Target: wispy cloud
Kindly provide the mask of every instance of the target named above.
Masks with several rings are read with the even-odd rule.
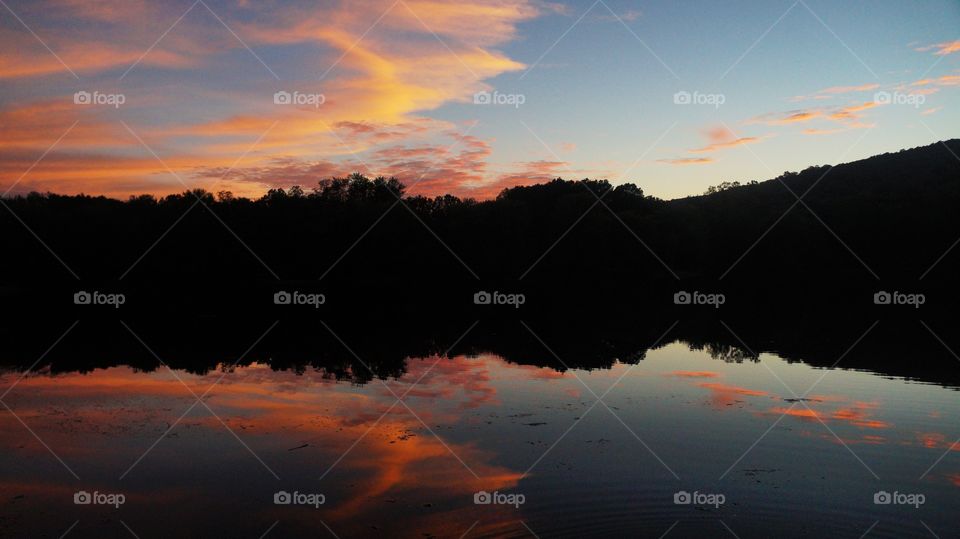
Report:
[[[829,135],[838,133],[843,132],[849,130],[846,128],[823,129],[813,128],[807,128],[802,131],[803,134],[815,136],[816,135]]]
[[[935,55],[943,56],[957,52],[960,52],[960,40],[953,41],[947,42],[916,48],[915,50],[919,52],[928,52],[933,50]]]
[[[877,107],[878,103],[874,101],[868,101],[857,104],[839,107],[822,107],[787,111],[783,113],[766,113],[748,120],[747,123],[758,123],[773,126],[787,126],[797,124],[804,124],[816,120],[826,120],[837,122],[846,123],[848,127],[862,119],[861,112]]]
[[[683,158],[661,159],[656,162],[674,165],[688,165],[705,164],[710,163],[714,161],[714,159],[707,157],[700,157],[696,158]]]
[[[739,137],[725,125],[715,126],[704,129],[702,133],[709,143],[705,146],[688,150],[689,153],[712,153],[749,144],[760,142],[765,137],[759,136],[755,136]],[[709,157],[681,157],[677,158],[662,159],[657,162],[675,165],[690,165],[711,163],[715,160]]]
[[[712,143],[704,147],[688,150],[692,153],[706,153],[734,147],[758,142],[763,139],[759,137],[743,137],[732,140]]]
[[[837,96],[854,93],[874,91],[880,88],[880,84],[876,83],[868,83],[859,85],[835,86],[822,89],[810,95],[795,96],[789,100],[796,102],[808,100],[824,100],[831,99]]]
[[[807,122],[821,116],[822,115],[821,111],[815,110],[805,110],[801,111],[793,111],[789,112],[784,116],[778,119],[767,122],[772,125],[784,125]]]
[[[927,78],[919,80],[909,84],[910,87],[939,86],[941,87],[952,86],[960,86],[960,75],[946,75],[936,78]]]
[[[838,121],[851,121],[860,119],[860,116],[856,113],[873,108],[877,106],[876,102],[870,101],[872,102],[865,102],[859,105],[844,107],[829,114],[829,118]]]

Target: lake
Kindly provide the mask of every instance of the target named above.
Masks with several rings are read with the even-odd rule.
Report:
[[[119,360],[73,370],[44,367],[4,369],[2,376],[4,410],[0,410],[0,535],[7,537],[617,537],[956,537],[960,502],[960,395],[953,385],[880,372],[823,368],[773,354],[665,338],[656,347],[591,368],[564,368],[584,362],[552,346],[528,325],[554,366],[545,366],[487,351],[407,357],[391,375],[359,377],[350,371],[357,366],[280,367],[267,358],[231,365],[236,358],[209,358],[212,369],[133,367]],[[905,366],[926,361],[920,356],[903,358]],[[835,346],[838,359],[854,342]]]

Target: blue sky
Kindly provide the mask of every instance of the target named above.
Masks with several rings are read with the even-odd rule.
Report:
[[[121,197],[137,192],[168,193],[192,186],[256,196],[272,186],[311,185],[323,177],[355,171],[399,176],[415,193],[491,197],[504,187],[540,182],[556,176],[637,182],[648,193],[667,199],[699,193],[720,181],[766,179],[787,170],[851,160],[957,137],[960,67],[960,3],[955,1],[899,2],[892,1],[630,2],[613,0],[564,2],[470,0],[455,3],[424,0],[353,2],[142,1],[68,0],[58,3],[13,1],[0,14],[0,43],[8,52],[0,66],[0,187],[15,193],[30,190],[98,193]],[[75,92],[124,96],[122,105],[75,103]],[[274,92],[322,96],[322,103],[275,103]],[[476,102],[476,92],[489,92],[494,103]]]
[[[528,100],[521,110],[488,115],[475,132],[499,136],[514,161],[538,154],[549,160],[552,155],[523,127],[506,127],[520,118],[559,154],[562,143],[576,143],[576,150],[561,156],[586,173],[613,160],[623,168],[607,168],[612,180],[672,126],[676,125],[626,178],[641,184],[649,193],[669,197],[701,192],[705,186],[724,180],[763,179],[777,173],[920,145],[957,135],[957,88],[943,90],[925,97],[922,107],[888,107],[870,115],[870,133],[859,128],[824,136],[805,135],[795,126],[750,125],[747,120],[763,113],[805,109],[812,102],[791,100],[829,87],[879,84],[878,92],[926,77],[958,74],[959,57],[936,56],[913,49],[956,39],[960,10],[960,2],[813,2],[806,5],[788,2],[671,2],[641,4],[639,18],[624,22],[653,50],[652,54],[600,4],[589,2],[567,3],[569,16],[553,16],[521,25],[522,39],[504,49],[513,57],[532,65],[591,4],[595,7],[529,72],[507,73],[491,81],[497,87],[526,94]],[[724,125],[740,136],[769,137],[748,148],[732,148],[705,165],[673,166],[656,162],[705,144],[701,131]],[[674,106],[672,96],[678,90],[723,94],[726,102],[719,107]],[[875,91],[843,93],[815,105],[847,106],[873,100]],[[440,110],[447,117],[467,120],[474,111],[453,105]],[[636,2],[607,2],[617,14],[628,14]],[[941,110],[926,116],[919,113],[942,106]]]

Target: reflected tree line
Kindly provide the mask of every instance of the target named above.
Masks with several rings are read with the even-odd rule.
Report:
[[[563,373],[569,369],[609,369],[618,363],[641,364],[649,352],[676,343],[688,349],[704,352],[716,360],[731,363],[757,362],[764,353],[822,368],[861,369],[960,389],[960,376],[955,357],[917,320],[872,320],[868,317],[789,317],[782,313],[761,313],[755,316],[726,320],[698,317],[678,321],[654,316],[604,321],[526,321],[528,329],[515,321],[482,320],[467,333],[470,321],[443,319],[405,323],[361,325],[354,320],[309,321],[285,320],[264,334],[271,321],[175,320],[129,323],[136,337],[114,320],[84,320],[44,355],[65,328],[25,323],[0,327],[0,368],[15,373],[27,369],[42,356],[43,360],[31,371],[45,373],[84,372],[116,366],[130,366],[143,371],[163,370],[168,366],[198,374],[261,363],[273,369],[297,372],[318,371],[328,378],[356,384],[403,377],[411,361],[493,354],[511,363],[549,368]],[[929,327],[952,342],[948,322],[929,321]],[[264,335],[252,348],[252,342]]]

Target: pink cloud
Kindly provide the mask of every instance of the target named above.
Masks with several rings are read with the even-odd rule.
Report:
[[[228,30],[199,3],[165,34],[173,21],[162,3],[114,0],[47,2],[39,0],[18,10],[68,65],[85,79],[100,76],[112,79],[137,62],[126,81],[162,68],[198,73],[204,68],[259,72],[250,82],[215,90],[185,86],[146,86],[124,110],[80,109],[69,102],[73,88],[63,92],[62,101],[11,104],[0,113],[4,130],[0,150],[19,152],[17,161],[4,163],[5,175],[15,178],[75,120],[83,120],[24,181],[24,185],[67,192],[89,191],[122,195],[125,188],[157,193],[172,190],[166,170],[117,120],[124,119],[163,160],[192,186],[224,185],[250,196],[270,186],[312,185],[321,178],[355,171],[400,176],[417,193],[473,192],[488,184],[522,181],[516,175],[539,177],[543,173],[522,167],[511,173],[490,174],[487,163],[492,153],[489,141],[456,135],[461,126],[424,117],[424,111],[469,99],[489,78],[526,67],[497,49],[517,37],[518,24],[556,10],[536,1],[465,0],[454,5],[427,0],[349,2],[340,0],[320,9],[315,6],[247,2],[214,8]],[[312,54],[286,56],[293,64],[273,67],[324,76],[322,83],[302,84],[301,91],[320,91],[327,97],[323,107],[281,107],[271,101],[273,91],[297,89],[294,83],[259,84],[273,77],[244,46],[261,55],[264,47],[313,47]],[[0,46],[18,53],[0,58],[0,78],[26,78],[70,75],[60,62],[24,29],[0,34]],[[215,104],[197,115],[169,116],[163,107],[186,95]],[[139,118],[163,118],[149,123],[133,121],[128,110],[136,110]],[[357,40],[378,19],[376,30]],[[67,172],[58,167],[69,161],[75,167]]]
[[[748,144],[752,144],[758,142],[763,139],[757,137],[744,137],[721,142],[716,142],[700,148],[690,150],[691,153],[706,153]]]
[[[662,159],[656,161],[662,163],[674,165],[687,165],[706,164],[715,161],[711,158],[704,157],[702,158],[684,158]]]
[[[919,52],[927,52],[935,49],[934,55],[943,56],[956,52],[960,52],[960,40],[956,40],[954,41],[946,42],[914,49]]]

